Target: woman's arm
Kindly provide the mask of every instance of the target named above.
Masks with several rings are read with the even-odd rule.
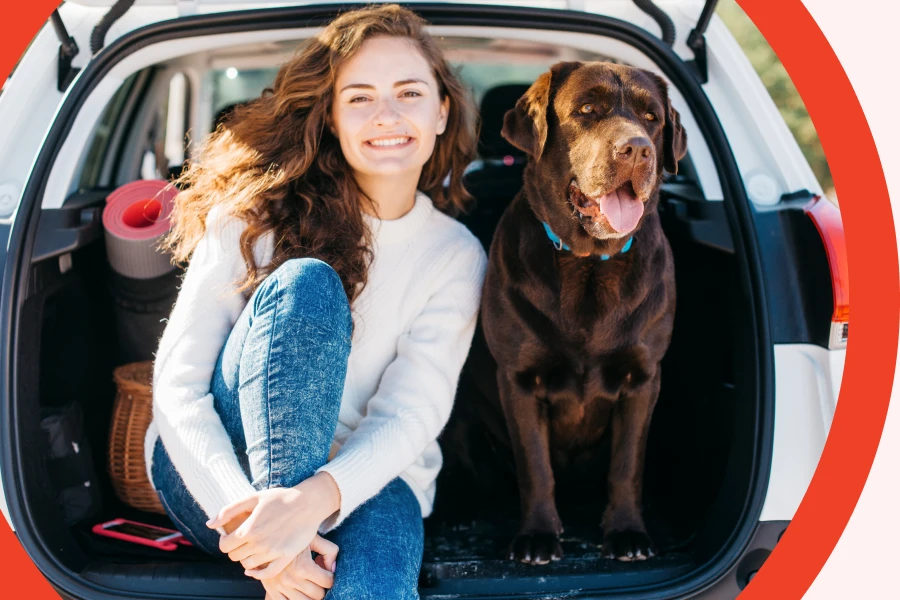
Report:
[[[188,490],[208,516],[216,515],[221,508],[256,492],[239,465],[232,443],[214,407],[210,386],[218,356],[231,330],[246,302],[242,294],[234,292],[235,284],[247,271],[238,242],[246,224],[237,218],[219,218],[215,208],[208,217],[206,233],[195,249],[157,352],[154,365],[153,398],[154,421],[173,464],[183,479]]]
[[[396,357],[384,372],[377,393],[368,401],[366,416],[342,446],[333,460],[316,471],[331,474],[340,489],[340,509],[323,523],[319,530],[323,534],[337,526],[358,506],[375,495],[386,485],[410,466],[437,437],[449,419],[460,373],[469,350],[474,333],[487,260],[483,249],[474,238],[467,237],[463,246],[449,249],[450,262],[439,269],[440,276],[425,307],[398,341]]]

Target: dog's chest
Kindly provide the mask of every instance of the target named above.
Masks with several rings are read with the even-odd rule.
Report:
[[[632,390],[646,383],[655,364],[646,347],[655,333],[647,329],[648,317],[659,308],[645,286],[633,286],[623,260],[621,264],[598,265],[595,269],[568,269],[564,261],[559,265],[558,296],[550,311],[558,329],[558,337],[548,348],[556,358],[550,361],[554,366],[545,373],[545,397],[548,404],[552,437],[560,447],[578,448],[593,445],[608,427],[610,417],[615,405]]]
[[[621,335],[631,336],[629,321],[640,303],[642,294],[630,282],[629,263],[622,261],[596,261],[587,268],[582,261],[574,261],[560,256],[557,267],[558,276],[552,310],[558,327],[570,343],[586,349],[599,351],[621,345]]]

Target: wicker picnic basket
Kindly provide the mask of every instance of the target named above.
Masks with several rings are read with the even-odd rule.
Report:
[[[151,360],[126,364],[115,369],[113,375],[117,390],[113,411],[112,425],[109,440],[108,467],[115,493],[125,503],[137,509],[160,514],[166,514],[147,476],[144,454],[144,438],[152,418],[152,396],[151,387],[153,364]]]

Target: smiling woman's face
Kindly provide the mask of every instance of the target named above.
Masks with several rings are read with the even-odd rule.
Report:
[[[407,176],[417,181],[423,167],[433,152],[437,135],[446,129],[449,101],[441,101],[437,83],[431,68],[417,47],[408,39],[380,36],[366,39],[355,56],[342,66],[337,74],[332,111],[332,127],[340,142],[342,152],[358,179],[387,176]]]

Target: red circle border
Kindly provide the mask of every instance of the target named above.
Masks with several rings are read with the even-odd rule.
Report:
[[[845,73],[828,42],[800,1],[737,0],[771,45],[792,78],[816,126],[831,169],[841,204],[854,295],[853,326],[850,336],[838,406],[820,463],[793,521],[765,565],[741,595],[741,600],[802,597],[832,552],[855,507],[869,473],[882,432],[892,388],[900,326],[900,273],[892,212],[883,171],[865,116]],[[0,21],[0,78],[5,79],[33,36],[59,4],[60,0],[33,0],[4,7],[5,18]],[[30,560],[8,526],[0,524],[0,545],[6,590],[38,600],[54,600],[59,597]],[[852,190],[864,190],[864,197],[855,198]]]
[[[872,465],[884,425],[893,384],[900,328],[900,278],[894,222],[885,178],[873,138],[861,106],[836,55],[810,14],[799,0],[737,0],[739,4],[763,34],[790,75],[813,120],[830,165],[841,207],[853,297],[853,318],[838,403],[826,444],[810,485],[788,529],[756,577],[740,596],[740,600],[801,599],[824,565],[836,545],[858,501]],[[790,402],[791,398],[779,398],[775,401]]]

